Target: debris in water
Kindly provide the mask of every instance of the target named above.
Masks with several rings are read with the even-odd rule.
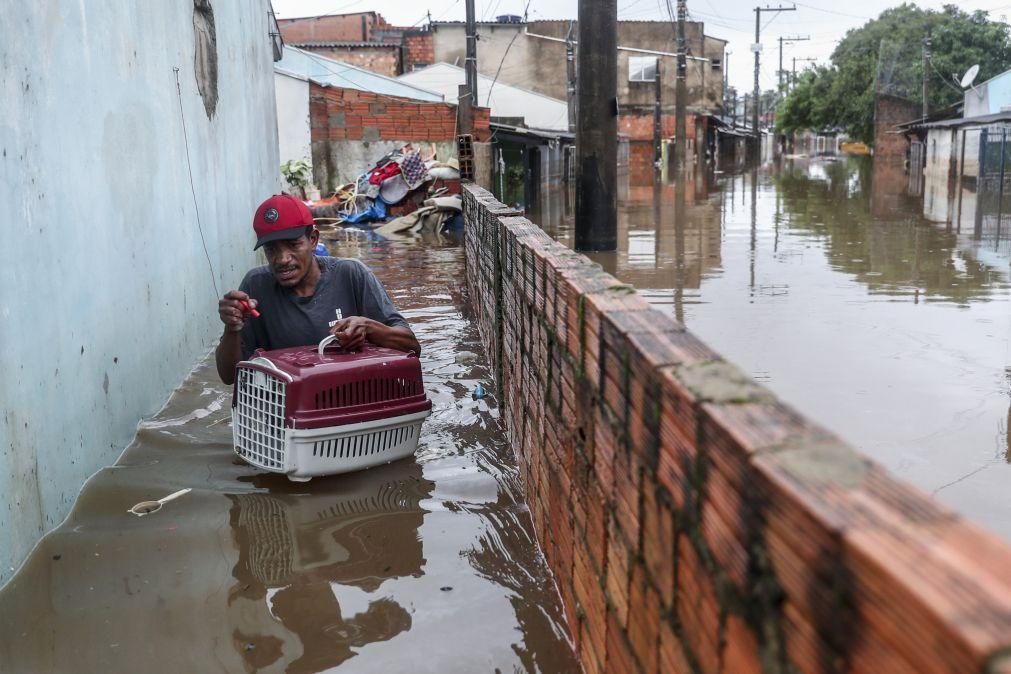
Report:
[[[190,492],[191,488],[185,488],[156,501],[144,501],[137,504],[127,511],[138,516],[142,516],[156,512],[161,509],[164,504]]]

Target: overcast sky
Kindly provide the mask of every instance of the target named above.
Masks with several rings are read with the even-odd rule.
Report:
[[[781,2],[784,7],[796,6],[796,11],[762,14],[763,61],[761,79],[762,89],[775,88],[780,37],[799,36],[811,39],[784,46],[784,70],[791,69],[793,57],[818,59],[820,63],[828,63],[831,52],[847,30],[858,27],[887,8],[902,3],[891,0],[806,0],[802,3]],[[688,0],[688,12],[692,19],[704,22],[707,35],[728,40],[728,62],[730,83],[742,90],[751,90],[753,81],[753,58],[749,47],[754,41],[755,16],[753,7],[781,4],[751,0]],[[422,25],[429,10],[434,20],[464,20],[464,0],[284,0],[272,0],[278,18],[376,10],[392,23],[400,25]],[[669,20],[666,10],[666,0],[618,0],[618,19],[653,20]],[[529,0],[529,19],[564,19],[577,17],[578,0]],[[938,9],[944,4],[958,4],[966,11],[978,9],[989,11],[992,20],[1006,20],[1005,14],[1011,14],[1011,0],[984,0],[955,3],[951,0],[919,0],[914,3],[922,7]],[[475,0],[478,19],[489,19],[502,14],[523,14],[528,0]],[[798,72],[808,63],[797,61]]]

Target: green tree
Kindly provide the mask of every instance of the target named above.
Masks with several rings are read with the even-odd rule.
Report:
[[[966,12],[953,5],[946,5],[941,11],[925,10],[909,3],[885,11],[876,19],[848,32],[833,52],[830,66],[806,70],[780,108],[779,130],[788,133],[799,129],[834,127],[842,129],[855,139],[872,142],[874,99],[877,91],[902,96],[918,103],[922,102],[921,85],[923,74],[922,45],[925,37],[930,36],[933,56],[927,74],[931,110],[941,109],[961,100],[961,91],[952,81],[952,75],[960,76],[971,64],[980,63],[980,81],[1003,72],[1011,63],[1011,34],[1006,24],[990,20],[984,11]]]

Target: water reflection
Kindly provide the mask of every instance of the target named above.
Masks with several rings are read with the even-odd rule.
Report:
[[[710,176],[690,172],[681,190],[674,184],[627,186],[628,198],[619,204],[618,252],[591,256],[620,279],[636,286],[650,301],[684,323],[722,353],[768,384],[791,404],[955,508],[1011,538],[1011,468],[1007,461],[1011,387],[1004,369],[1011,366],[1011,249],[1009,233],[1011,202],[967,190],[953,198],[943,194],[937,211],[950,222],[931,221],[931,208],[902,167],[850,159],[786,161],[779,167]],[[547,229],[562,241],[571,241],[572,216],[549,221]]]
[[[376,594],[387,579],[422,575],[424,560],[418,531],[423,519],[422,500],[430,495],[434,483],[423,479],[421,467],[411,459],[376,469],[314,482],[311,494],[273,476],[257,476],[252,482],[271,488],[269,493],[230,494],[229,519],[239,558],[232,571],[235,582],[227,593],[230,610],[245,616],[258,606],[265,614],[259,624],[236,629],[235,649],[250,668],[262,668],[283,656],[282,637],[273,629],[258,634],[256,630],[277,620],[297,641],[302,654],[287,665],[288,673],[319,672],[355,656],[355,650],[369,643],[386,641],[411,628],[411,614],[393,598]]]

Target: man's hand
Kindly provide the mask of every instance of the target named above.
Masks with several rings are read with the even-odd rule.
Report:
[[[330,334],[336,336],[340,343],[341,347],[349,351],[357,351],[363,346],[369,334],[369,328],[376,322],[364,317],[358,316],[353,316],[338,321],[330,330]]]
[[[236,333],[242,330],[248,313],[242,302],[245,302],[252,308],[256,307],[256,300],[251,298],[243,291],[233,290],[225,294],[219,301],[219,316],[225,327],[225,331]]]

